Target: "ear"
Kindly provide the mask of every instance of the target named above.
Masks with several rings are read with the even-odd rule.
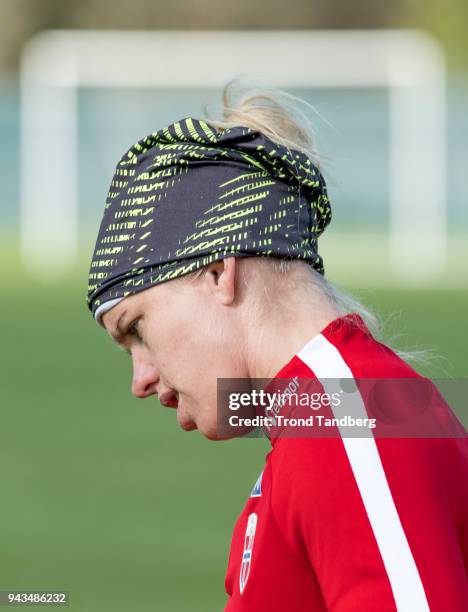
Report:
[[[222,304],[227,305],[234,303],[236,284],[236,257],[229,257],[219,261],[209,264],[205,278],[210,290]]]

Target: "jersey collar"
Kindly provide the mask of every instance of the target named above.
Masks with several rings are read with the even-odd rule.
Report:
[[[354,312],[338,317],[330,322],[317,334],[307,342],[301,350],[297,353],[277,372],[266,386],[265,391],[269,390],[275,379],[291,379],[296,376],[299,378],[311,378],[308,366],[297,356],[321,335],[333,342],[333,338],[344,332],[358,329],[368,335],[372,335],[361,316],[358,313]],[[278,438],[270,436],[268,430],[264,427],[264,433],[269,439],[273,446]]]

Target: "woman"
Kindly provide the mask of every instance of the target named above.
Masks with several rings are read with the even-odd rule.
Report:
[[[97,320],[133,360],[133,393],[140,398],[157,395],[163,405],[177,409],[177,420],[184,430],[197,429],[211,440],[228,437],[219,431],[216,381],[235,378],[257,384],[256,379],[322,382],[325,390],[333,379],[423,379],[396,352],[375,339],[374,318],[360,305],[325,281],[323,261],[318,252],[318,238],[331,220],[331,206],[308,131],[287,107],[268,94],[247,93],[235,106],[229,106],[229,91],[225,93],[224,121],[205,121],[187,117],[139,141],[121,158],[112,182],[90,270],[88,304]],[[419,440],[342,436],[339,425],[332,430],[338,435],[294,436],[268,431],[272,446],[266,464],[235,527],[226,578],[227,611],[374,610],[465,610],[468,600],[465,566],[467,559],[466,498],[467,450],[461,427],[447,406],[443,406],[443,423],[451,422],[454,436]],[[369,397],[357,396],[363,415],[370,411]]]

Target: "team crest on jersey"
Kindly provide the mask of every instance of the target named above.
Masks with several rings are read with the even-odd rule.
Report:
[[[261,497],[261,493],[262,493],[261,487],[263,472],[262,472],[258,478],[252,490],[250,497]]]
[[[255,535],[257,524],[257,513],[253,513],[248,516],[246,531],[245,534],[244,545],[241,568],[240,567],[239,583],[240,593],[242,594],[249,576],[252,559],[252,554]]]

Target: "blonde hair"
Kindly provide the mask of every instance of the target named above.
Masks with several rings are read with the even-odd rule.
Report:
[[[204,119],[212,126],[220,131],[234,127],[242,126],[260,131],[274,141],[290,149],[298,150],[306,154],[316,166],[321,167],[321,157],[316,149],[313,125],[308,115],[300,109],[299,105],[303,105],[318,116],[316,109],[306,101],[282,90],[261,88],[243,87],[237,78],[227,83],[223,90],[221,108],[217,109],[218,118],[211,116],[205,105],[204,111],[205,115]],[[350,293],[333,284],[309,265],[305,265],[309,273],[306,278],[312,289],[320,292],[333,307],[342,315],[354,312],[359,314],[373,335],[377,339],[382,336],[383,328],[378,316]],[[298,260],[282,260],[271,257],[265,257],[276,272],[283,277],[282,282],[286,281],[305,262]],[[402,359],[427,364],[433,357],[432,349],[413,350],[405,351],[392,348]],[[203,269],[187,276],[197,277],[204,273]],[[386,345],[391,346],[387,340]]]

